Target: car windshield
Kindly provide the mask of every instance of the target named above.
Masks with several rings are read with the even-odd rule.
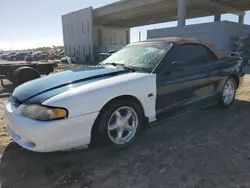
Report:
[[[148,72],[152,72],[158,63],[166,53],[167,53],[171,46],[171,43],[139,43],[135,44],[129,45],[119,51],[115,53],[102,62],[103,65],[107,65],[109,64],[116,65],[120,65],[125,67],[132,68],[137,71]]]

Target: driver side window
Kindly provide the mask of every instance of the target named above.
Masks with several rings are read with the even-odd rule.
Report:
[[[196,65],[207,62],[208,60],[207,51],[206,47],[203,46],[198,44],[184,44],[176,46],[174,48],[170,50],[168,54],[165,56],[164,61],[164,67],[169,66],[174,62],[178,62],[182,64],[181,65],[185,66],[189,66]]]

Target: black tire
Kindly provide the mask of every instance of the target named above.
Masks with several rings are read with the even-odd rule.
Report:
[[[13,76],[14,74],[14,77],[13,81],[16,86],[17,84],[17,86],[22,84],[28,81],[34,80],[35,79],[40,78],[40,74],[34,69],[30,67],[21,67],[15,70]]]
[[[219,99],[219,103],[223,106],[221,107],[229,108],[233,103],[235,99],[236,92],[236,88],[237,88],[235,79],[231,78],[229,78],[225,83],[223,87],[223,89],[221,93]],[[226,102],[224,95],[224,91],[227,85],[227,84],[231,83],[232,83],[233,88],[233,92],[234,92],[232,96],[232,99],[228,102]]]
[[[139,133],[143,123],[144,118],[143,111],[140,105],[135,102],[126,100],[120,100],[112,103],[102,112],[101,112],[99,120],[93,127],[94,131],[92,133],[91,146],[103,145],[104,144],[110,144],[114,147],[118,149],[125,149],[129,147],[135,140]],[[113,142],[110,138],[108,131],[108,127],[109,121],[113,113],[118,109],[122,108],[123,107],[128,107],[134,110],[138,118],[138,122],[137,127],[133,136],[129,141],[122,144],[118,144]]]

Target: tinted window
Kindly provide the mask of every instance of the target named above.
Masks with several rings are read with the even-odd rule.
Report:
[[[217,57],[211,50],[207,49],[206,48],[207,52],[207,57],[208,61],[214,61],[218,59]]]
[[[186,45],[181,45],[177,46],[170,51],[169,52],[167,55],[166,59],[168,63],[171,63],[175,61],[178,61],[183,63],[183,65],[187,65],[198,64],[209,61],[208,60],[207,57],[207,50],[204,46],[193,44],[184,44]]]

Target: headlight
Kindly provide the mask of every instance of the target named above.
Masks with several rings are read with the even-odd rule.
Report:
[[[23,115],[36,120],[45,121],[60,119],[64,118],[68,116],[68,113],[66,109],[54,107],[49,107],[38,105],[28,105],[23,108],[22,113]]]

